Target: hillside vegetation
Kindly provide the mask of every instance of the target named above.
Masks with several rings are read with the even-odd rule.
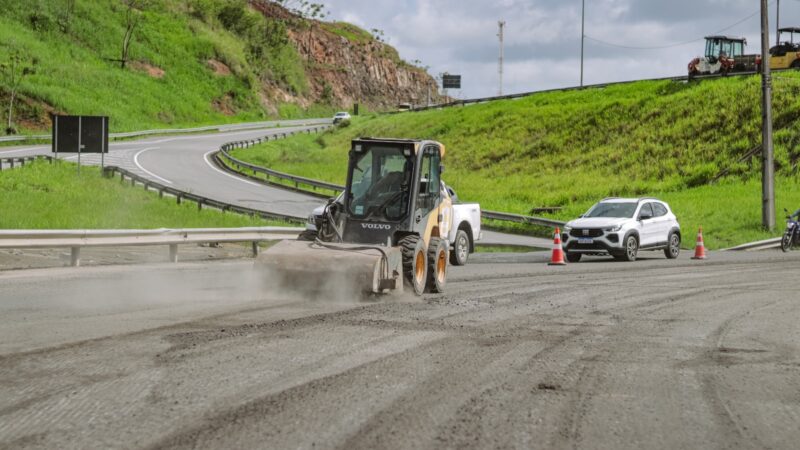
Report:
[[[18,93],[13,131],[24,132],[49,128],[49,112],[111,116],[112,131],[185,126],[307,116],[324,117],[349,104],[337,95],[343,90],[332,75],[323,84],[317,79],[328,72],[337,74],[344,62],[333,58],[330,70],[320,66],[294,39],[339,39],[335,44],[346,47],[354,43],[349,59],[370,60],[372,53],[390,48],[354,25],[306,19],[281,7],[278,2],[261,0],[0,0],[0,116],[5,130],[8,104],[12,91]],[[392,80],[371,80],[376,104],[384,101],[382,94],[394,103]],[[130,40],[127,58],[123,58],[123,43],[129,30]],[[420,69],[413,69],[423,78],[428,76]],[[29,69],[17,87],[23,69]]]
[[[705,227],[709,244],[718,247],[769,236],[760,230],[760,158],[738,162],[741,157],[760,142],[760,78],[739,77],[690,83],[640,82],[579,91],[543,93],[522,99],[439,110],[356,119],[351,125],[319,137],[303,136],[236,152],[242,159],[287,172],[343,183],[350,139],[359,136],[375,136],[437,139],[447,147],[445,180],[457,190],[462,199],[480,201],[484,208],[526,214],[538,206],[558,206],[566,208],[554,217],[568,219],[576,216],[602,197],[657,195],[671,202],[686,231],[684,243],[691,246],[691,234],[699,224]],[[774,98],[776,163],[778,175],[778,208],[800,208],[797,171],[800,146],[800,74],[782,73],[776,76]],[[717,174],[728,174],[714,184]]]

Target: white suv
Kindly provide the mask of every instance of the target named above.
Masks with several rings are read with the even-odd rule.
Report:
[[[611,255],[617,260],[634,261],[640,250],[663,250],[666,257],[670,259],[677,258],[680,251],[681,233],[679,223],[667,203],[653,198],[606,198],[596,204],[578,219],[568,222],[563,229],[562,242],[568,262],[578,262],[582,255]]]

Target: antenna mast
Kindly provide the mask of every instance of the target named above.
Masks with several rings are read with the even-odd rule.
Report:
[[[499,42],[499,56],[498,63],[499,85],[498,95],[501,96],[503,95],[503,75],[504,53],[504,29],[506,22],[503,20],[498,21],[499,30],[498,34]]]

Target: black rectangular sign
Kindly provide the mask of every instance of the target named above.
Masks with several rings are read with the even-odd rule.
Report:
[[[443,89],[461,89],[461,75],[449,75],[447,74],[442,76]]]
[[[108,153],[108,117],[102,116],[61,116],[55,115],[53,119],[52,152],[57,153]]]

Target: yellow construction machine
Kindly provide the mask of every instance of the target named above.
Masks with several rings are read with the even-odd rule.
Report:
[[[794,34],[800,34],[800,28],[794,27],[787,27],[778,29],[779,35],[778,40],[779,44],[770,48],[770,69],[800,68],[800,43],[794,43]],[[789,39],[782,41],[785,38]]]
[[[436,141],[392,139],[361,138],[352,141],[349,157],[347,181],[343,197],[329,200],[313,241],[294,240],[280,242],[261,254],[255,263],[283,287],[321,291],[342,289],[379,294],[400,291],[406,286],[419,296],[424,292],[441,292],[445,289],[449,249],[448,236],[450,229],[450,198],[442,193],[441,185],[442,161],[446,148]]]

